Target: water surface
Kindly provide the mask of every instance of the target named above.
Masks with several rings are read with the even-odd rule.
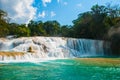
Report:
[[[120,80],[120,59],[118,58],[77,58],[75,59],[67,59],[51,60],[43,62],[33,62],[15,63],[0,63],[0,80]]]

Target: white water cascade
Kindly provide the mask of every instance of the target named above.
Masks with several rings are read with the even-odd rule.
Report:
[[[4,39],[0,39],[0,52],[9,52],[7,53],[11,52],[23,52],[25,54],[23,55],[16,55],[18,54],[16,53],[15,57],[14,55],[13,57],[12,54],[12,53],[8,56],[2,55],[0,53],[0,61],[4,61],[9,60],[7,61],[14,60],[34,60],[55,58],[70,58],[77,57],[94,56],[103,56],[104,54],[103,45],[103,41],[96,40],[82,39],[67,38],[59,37],[21,37],[23,38],[19,38],[10,40]],[[31,49],[31,51],[28,50]]]

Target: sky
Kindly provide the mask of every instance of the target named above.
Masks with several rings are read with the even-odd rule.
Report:
[[[111,3],[113,5],[120,5],[120,0],[0,0],[0,9],[1,9],[7,12],[8,14],[9,19],[10,17],[10,22],[14,22],[17,23],[22,24],[26,23],[25,24],[29,23],[30,20],[38,21],[40,20],[44,22],[50,20],[56,20],[62,25],[72,25],[72,21],[76,19],[77,19],[78,15],[78,14],[88,11],[90,11],[91,7],[96,4],[101,5],[108,5],[106,4]]]

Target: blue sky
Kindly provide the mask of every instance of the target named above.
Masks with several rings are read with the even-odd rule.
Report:
[[[44,21],[51,20],[56,20],[62,24],[63,25],[67,24],[70,25],[71,25],[73,20],[77,18],[78,14],[88,11],[89,11],[92,6],[96,4],[103,5],[105,5],[109,3],[116,4],[118,4],[120,1],[120,0],[110,0],[112,1],[108,0],[47,0],[46,1],[46,5],[43,4],[42,0],[41,1],[39,0],[35,0],[34,4],[33,4],[36,8],[37,6],[37,12],[38,16],[40,13],[40,16],[36,18],[38,19],[35,20],[40,20]],[[42,15],[43,13],[43,17]],[[48,1],[48,4],[47,2]]]
[[[56,20],[62,25],[72,25],[72,21],[76,19],[78,15],[79,14],[90,10],[91,7],[96,4],[101,5],[106,5],[107,3],[111,3],[112,5],[116,4],[120,5],[120,0],[0,0],[0,9],[6,10],[5,11],[9,14],[7,15],[11,18],[11,22],[24,23],[28,23],[31,19],[36,21],[41,20],[44,22],[48,20]]]

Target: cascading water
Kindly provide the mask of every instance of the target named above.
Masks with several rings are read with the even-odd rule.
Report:
[[[70,58],[75,57],[92,56],[103,56],[104,54],[103,45],[103,41],[96,40],[80,39],[69,38],[57,37],[22,37],[24,38],[20,38],[11,40],[1,40],[0,38],[0,50],[1,52],[6,51],[10,51],[7,53],[12,52],[22,52],[25,54],[23,55],[17,55],[17,54],[14,56],[11,55],[7,56],[4,55],[4,56],[0,54],[0,59],[1,57],[0,61],[11,60],[34,60],[50,58]],[[17,58],[14,58],[15,57]]]
[[[71,51],[69,51],[73,53],[71,54],[74,54],[75,57],[89,56],[104,56],[103,43],[103,41],[96,40],[82,39],[67,39],[67,47],[69,47]]]

